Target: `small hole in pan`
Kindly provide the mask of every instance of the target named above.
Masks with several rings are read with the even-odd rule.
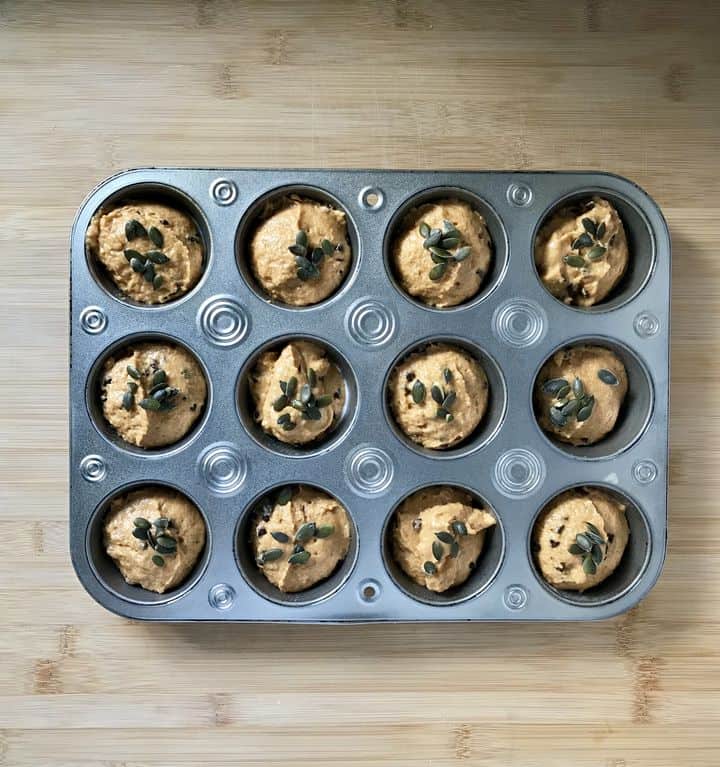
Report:
[[[486,201],[476,194],[458,187],[434,187],[425,190],[405,201],[392,216],[385,233],[383,248],[385,267],[389,278],[393,285],[404,298],[422,308],[430,311],[445,312],[461,310],[474,306],[488,296],[498,285],[506,272],[508,259],[508,243],[505,228],[498,214]],[[459,305],[441,308],[430,306],[407,293],[400,283],[393,265],[392,253],[398,233],[404,221],[413,209],[425,204],[448,199],[458,199],[467,203],[485,219],[492,246],[492,256],[488,272],[483,279],[478,293]],[[429,268],[433,262],[428,258]]]
[[[251,290],[261,299],[281,308],[296,311],[305,311],[326,305],[344,293],[355,278],[360,260],[360,242],[354,221],[346,207],[337,199],[329,193],[319,188],[300,184],[295,184],[271,190],[254,201],[242,218],[236,234],[235,243],[236,263],[243,278]],[[267,217],[273,206],[289,195],[294,195],[323,203],[343,212],[346,219],[348,238],[352,252],[350,264],[344,278],[333,293],[318,303],[302,306],[287,304],[271,299],[256,278],[250,265],[248,249],[253,234],[261,222]]]
[[[654,391],[649,372],[643,363],[635,353],[623,344],[605,337],[584,337],[573,340],[558,347],[544,360],[535,374],[531,393],[533,412],[537,414],[537,406],[535,402],[535,391],[540,371],[552,356],[561,350],[585,345],[597,346],[609,350],[618,356],[626,369],[628,380],[628,390],[622,405],[614,428],[608,435],[592,445],[574,445],[563,442],[541,429],[536,417],[535,424],[546,439],[556,448],[567,454],[583,460],[604,459],[614,457],[626,450],[642,436],[651,420],[654,403]]]
[[[259,348],[247,359],[240,372],[237,385],[236,400],[238,415],[243,426],[253,440],[266,449],[280,456],[301,458],[326,452],[343,440],[351,428],[356,419],[358,407],[358,387],[357,380],[351,365],[339,351],[325,341],[311,336],[284,336],[273,339]],[[251,392],[249,379],[263,353],[269,351],[279,351],[289,343],[295,341],[308,341],[321,347],[327,352],[328,358],[340,371],[345,385],[345,403],[339,417],[330,430],[319,439],[305,445],[295,445],[284,443],[264,431],[255,418],[256,408]]]
[[[94,574],[103,587],[120,599],[137,604],[151,605],[163,604],[179,598],[188,593],[198,582],[206,569],[212,549],[212,539],[206,515],[195,499],[175,486],[164,482],[145,481],[128,484],[115,490],[100,503],[91,516],[86,532],[86,555]],[[206,535],[205,546],[191,572],[184,582],[176,588],[161,594],[149,591],[137,585],[132,585],[126,582],[115,563],[106,552],[103,543],[103,525],[112,501],[122,495],[141,489],[149,491],[158,490],[172,490],[184,496],[195,506],[202,517],[205,525]]]
[[[190,196],[178,189],[159,183],[139,183],[121,189],[106,198],[93,214],[118,208],[128,204],[149,202],[165,204],[185,214],[192,220],[203,243],[203,262],[201,275],[196,285],[183,295],[161,304],[146,304],[135,301],[122,293],[98,258],[86,248],[86,259],[89,270],[97,283],[108,295],[121,302],[137,308],[153,310],[174,306],[190,297],[200,288],[208,271],[211,254],[211,239],[209,227],[200,207]]]
[[[331,575],[310,588],[299,592],[285,593],[279,589],[267,579],[256,562],[251,543],[253,526],[257,505],[264,496],[284,486],[280,485],[269,487],[253,499],[241,515],[235,533],[235,556],[238,567],[244,579],[259,595],[272,602],[289,606],[304,606],[324,600],[338,592],[345,583],[354,569],[358,554],[358,531],[348,505],[317,483],[302,483],[303,486],[315,489],[335,498],[344,507],[350,522],[351,533],[349,550],[345,557],[337,566]]]
[[[497,574],[503,561],[505,549],[505,534],[500,518],[494,508],[478,493],[467,487],[454,484],[436,484],[416,487],[398,502],[386,518],[381,535],[382,557],[386,570],[398,588],[411,598],[432,606],[445,606],[459,603],[477,596],[486,590]],[[483,548],[474,568],[466,581],[458,586],[441,593],[433,592],[417,583],[407,575],[395,559],[393,547],[393,535],[395,514],[402,503],[416,493],[424,489],[448,486],[468,493],[478,508],[482,507],[495,516],[496,524],[486,530]]]
[[[102,351],[94,363],[88,375],[85,390],[86,407],[91,420],[98,432],[110,443],[118,449],[140,456],[152,457],[173,454],[187,447],[201,432],[208,418],[212,405],[212,383],[206,366],[194,351],[175,337],[158,333],[138,333],[120,339]],[[103,379],[105,363],[112,357],[119,355],[137,345],[152,342],[177,346],[192,356],[204,374],[207,390],[206,399],[202,413],[185,436],[176,442],[159,448],[142,448],[131,444],[122,439],[117,432],[104,417],[101,399],[101,384]]]
[[[609,603],[621,597],[631,590],[640,580],[649,562],[651,550],[651,535],[647,520],[639,505],[612,486],[596,483],[576,483],[555,494],[543,504],[533,520],[528,539],[528,554],[534,574],[541,585],[555,597],[569,604],[590,607]],[[542,513],[563,493],[582,487],[590,487],[600,489],[615,498],[626,506],[626,517],[629,528],[629,539],[623,556],[614,572],[598,585],[584,592],[580,592],[558,589],[547,582],[543,577],[538,567],[532,541],[536,524]]]
[[[535,242],[541,229],[553,216],[564,208],[578,206],[596,196],[608,200],[615,208],[623,223],[628,243],[628,264],[625,273],[606,299],[590,307],[567,305],[574,310],[584,312],[605,312],[618,308],[635,298],[643,289],[653,272],[655,261],[655,240],[649,223],[644,214],[630,201],[618,193],[599,188],[579,190],[565,196],[548,208],[540,218],[532,237],[533,247],[531,257],[537,279],[545,287],[538,273],[534,255]]]

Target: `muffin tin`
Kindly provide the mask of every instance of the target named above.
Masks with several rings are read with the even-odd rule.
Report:
[[[84,588],[104,607],[130,618],[167,621],[206,620],[296,622],[335,622],[498,620],[582,620],[606,618],[629,609],[646,595],[660,574],[666,549],[670,267],[670,241],[664,218],[653,200],[631,181],[606,173],[423,172],[371,170],[254,170],[149,168],[122,172],[101,183],[82,204],[73,226],[71,244],[70,433],[70,544],[73,563]],[[162,199],[192,214],[206,245],[206,267],[198,286],[177,301],[156,307],[134,304],[116,293],[99,264],[85,255],[84,234],[95,210],[127,199]],[[102,362],[121,346],[148,338],[167,339],[190,349],[204,368],[209,385],[205,413],[189,435],[167,449],[144,451],[123,443],[105,425],[94,394]],[[337,293],[316,306],[296,308],[269,303],[253,280],[244,258],[247,236],[266,196],[291,192],[331,202],[345,211],[354,256],[349,273]],[[470,201],[485,217],[495,248],[493,265],[478,296],[458,307],[437,310],[420,304],[398,288],[387,259],[394,225],[416,204],[449,195]],[[338,498],[351,515],[356,534],[347,559],[330,579],[305,592],[288,596],[272,588],[254,564],[247,539],[248,519],[256,501],[270,489],[289,483],[313,484]],[[481,359],[492,386],[488,412],[475,435],[454,450],[430,452],[408,441],[394,424],[386,402],[385,383],[395,362],[417,347],[436,339],[458,344]],[[178,589],[160,596],[126,584],[102,549],[102,520],[111,497],[140,485],[166,485],[184,492],[204,514],[208,533],[206,548],[189,580]],[[312,339],[326,347],[345,373],[349,393],[346,410],[327,440],[303,449],[283,445],[259,431],[248,408],[246,375],[260,351],[291,337]],[[441,596],[410,583],[392,560],[388,537],[390,515],[402,500],[421,486],[447,484],[465,488],[498,518],[477,567],[464,586]],[[566,306],[547,293],[534,270],[533,243],[538,226],[559,204],[600,193],[614,203],[626,227],[631,254],[629,271],[608,301],[589,310]],[[557,591],[540,579],[529,547],[533,523],[546,504],[561,491],[580,485],[599,485],[620,496],[628,506],[631,539],[620,566],[605,584],[584,594]],[[619,353],[629,371],[630,390],[615,433],[593,447],[580,449],[553,442],[537,426],[531,401],[534,379],[546,358],[559,347],[587,341],[600,343]]]

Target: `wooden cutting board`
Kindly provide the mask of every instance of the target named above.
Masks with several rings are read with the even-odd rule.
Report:
[[[2,246],[0,384],[0,764],[14,767],[240,765],[435,765],[622,767],[713,767],[720,762],[720,518],[714,493],[720,490],[720,364],[720,203],[720,9],[711,2],[413,2],[136,2],[0,2],[0,242]],[[668,217],[674,244],[672,444],[670,547],[664,576],[644,604],[618,620],[597,624],[302,627],[209,625],[148,625],[123,621],[94,604],[77,583],[67,553],[67,357],[68,235],[74,211],[93,184],[120,168],[153,164],[423,168],[606,169],[634,178],[657,199]]]

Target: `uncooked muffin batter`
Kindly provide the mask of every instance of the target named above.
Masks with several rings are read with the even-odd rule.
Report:
[[[145,304],[159,304],[178,298],[193,288],[199,280],[203,266],[203,245],[195,225],[188,215],[171,207],[156,203],[138,203],[127,205],[95,214],[86,233],[86,246],[92,256],[100,260],[119,289],[130,299]]]
[[[589,307],[602,301],[608,296],[624,274],[628,260],[628,244],[623,224],[615,208],[606,200],[599,197],[593,197],[591,201],[584,204],[568,206],[558,211],[541,229],[535,241],[535,261],[540,278],[551,293],[565,303],[585,307]]]
[[[345,386],[340,371],[328,358],[326,351],[318,345],[307,341],[291,341],[279,351],[268,351],[261,354],[250,376],[250,389],[256,408],[256,419],[265,431],[285,443],[301,445],[316,441],[333,428],[343,409],[345,398]]]
[[[533,537],[536,561],[544,579],[558,589],[584,591],[599,584],[614,572],[621,559],[629,538],[629,529],[625,514],[625,506],[609,493],[599,488],[587,487],[568,491],[558,496],[540,516],[535,526]]]
[[[284,487],[261,500],[254,522],[251,541],[257,564],[267,579],[283,592],[292,593],[308,589],[331,575],[348,553],[351,535],[351,526],[346,510],[337,500],[316,488],[302,485]]]
[[[127,583],[158,593],[163,593],[182,584],[194,567],[205,545],[206,531],[204,520],[198,510],[184,495],[166,488],[153,487],[133,491],[113,499],[103,525],[104,546],[107,553],[114,561]]]
[[[484,218],[466,202],[456,199],[446,199],[425,204],[413,209],[404,220],[393,244],[392,257],[393,268],[403,289],[424,303],[437,307],[452,307],[467,301],[479,291],[489,267],[492,256],[492,246]]]
[[[563,349],[557,352],[545,363],[538,376],[534,393],[536,414],[541,428],[561,441],[576,445],[590,445],[599,441],[613,430],[627,391],[628,383],[625,367],[617,355],[604,347],[582,345]]]
[[[462,349],[444,344],[432,344],[421,351],[415,352],[399,363],[393,371],[388,384],[389,404],[398,426],[411,440],[429,449],[444,449],[456,446],[474,431],[484,416],[488,401],[488,384],[486,375],[479,362]]]
[[[352,255],[348,238],[346,217],[343,212],[318,201],[292,195],[270,203],[252,237],[249,247],[250,265],[255,278],[271,299],[290,305],[303,306],[315,304],[327,298],[337,290],[348,272]]]
[[[147,342],[123,350],[105,363],[100,394],[104,416],[126,442],[144,448],[156,448],[172,444],[186,435],[202,413],[206,398],[207,386],[202,370],[193,356],[182,347],[160,342]]]
[[[475,501],[470,494],[460,489],[446,486],[421,489],[402,502],[395,514],[392,534],[394,557],[405,573],[417,583],[434,592],[444,592],[465,582],[471,573],[483,549],[486,529],[496,524],[495,518]]]

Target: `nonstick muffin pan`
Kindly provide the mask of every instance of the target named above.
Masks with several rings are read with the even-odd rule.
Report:
[[[660,574],[666,550],[668,435],[670,240],[663,216],[654,201],[631,181],[606,173],[423,172],[370,170],[252,170],[147,168],[122,172],[101,183],[82,204],[74,223],[71,242],[70,541],[73,564],[84,587],[103,606],[126,617],[166,621],[192,620],[322,622],[501,620],[582,620],[606,618],[629,609],[646,595]],[[119,295],[98,262],[85,254],[84,237],[94,211],[127,200],[164,200],[193,216],[207,251],[204,272],[196,287],[177,301],[159,306],[136,305]],[[206,373],[208,393],[204,414],[186,438],[165,449],[144,451],[125,444],[105,425],[96,396],[103,360],[128,343],[152,338],[169,340],[190,349]],[[318,305],[298,309],[269,302],[253,279],[245,258],[248,236],[266,199],[288,192],[330,202],[345,211],[354,260],[337,293]],[[484,216],[494,245],[494,260],[479,294],[460,307],[432,310],[400,290],[387,260],[394,227],[416,204],[449,196],[467,200]],[[292,482],[315,486],[335,496],[348,510],[355,533],[348,556],[332,577],[305,592],[285,595],[270,585],[254,563],[248,540],[251,511],[267,491]],[[188,580],[176,590],[160,595],[126,584],[102,547],[102,521],[112,497],[143,484],[178,488],[196,504],[207,523],[207,546]],[[405,438],[392,419],[384,388],[393,365],[411,351],[435,340],[462,346],[481,361],[491,384],[488,412],[472,437],[453,450],[428,451]],[[389,535],[391,512],[416,489],[435,484],[455,485],[467,490],[498,518],[475,570],[463,587],[435,595],[411,582],[393,561]],[[538,279],[533,260],[533,238],[546,216],[560,205],[596,194],[611,200],[623,220],[630,247],[629,270],[608,300],[588,310],[567,306],[551,296]],[[248,400],[247,375],[259,353],[291,338],[306,338],[324,345],[345,376],[348,403],[326,440],[303,448],[280,444],[256,427]],[[626,502],[631,537],[620,566],[603,584],[582,594],[555,590],[542,580],[533,561],[530,541],[534,520],[550,500],[566,489],[585,485],[603,486]],[[618,353],[629,374],[629,392],[614,433],[595,445],[580,449],[550,441],[536,423],[531,396],[535,377],[548,356],[561,347],[594,341]]]

